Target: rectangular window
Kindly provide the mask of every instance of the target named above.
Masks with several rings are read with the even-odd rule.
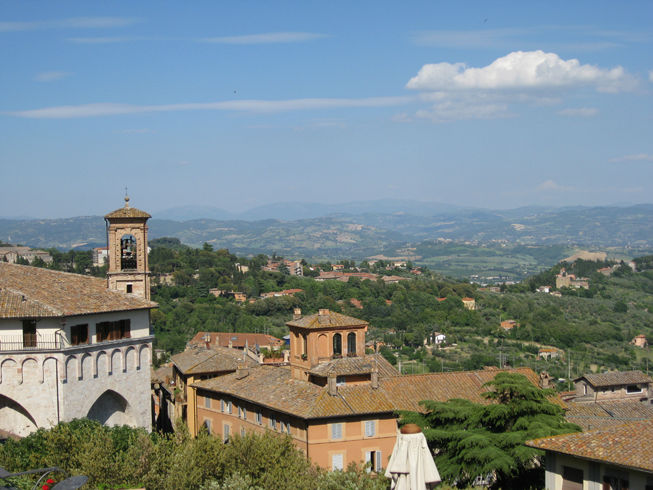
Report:
[[[88,324],[81,324],[79,325],[75,325],[70,327],[71,335],[71,345],[88,344]]]
[[[626,390],[628,394],[629,393],[641,393],[643,390],[644,389],[639,386],[635,385],[628,385]]]
[[[224,412],[225,410],[225,404],[224,400],[221,399],[220,402],[220,408],[221,412]]]
[[[36,320],[23,320],[23,347],[37,347],[36,324]]]
[[[227,412],[230,414],[234,413],[233,412],[233,408],[232,401],[228,401],[227,404]]]
[[[338,386],[342,386],[346,384],[346,377],[344,376],[337,376],[336,379],[336,385]]]
[[[344,468],[344,459],[343,454],[333,454],[331,459],[332,461],[332,471],[341,470],[345,469]]]
[[[224,442],[228,442],[230,437],[230,427],[228,424],[224,424],[223,429],[223,440]]]
[[[274,430],[278,429],[277,428],[277,420],[273,418],[270,418],[270,427]]]
[[[242,408],[242,417],[245,421],[247,418],[247,413],[246,408]]]
[[[563,466],[563,481],[562,488],[565,490],[582,490],[584,477],[583,470],[567,466]]]
[[[374,437],[376,434],[376,421],[372,420],[368,421],[365,421],[365,437]]]
[[[382,471],[382,460],[381,451],[367,451],[365,461],[367,464],[366,472],[378,472]]]
[[[245,437],[246,435],[246,429],[243,427],[241,427],[240,433],[241,437]]]
[[[204,397],[204,402],[205,408],[211,408],[211,399],[207,396]]]
[[[333,423],[335,424],[331,424],[331,437],[333,440],[342,439],[343,436],[342,425],[341,423]]]
[[[286,425],[286,430],[287,434],[290,434],[291,432],[291,426],[289,422],[287,422]]]
[[[260,425],[262,425],[262,413],[260,412],[256,412],[256,422]]]
[[[209,435],[210,433],[211,435],[211,421],[207,419],[208,420],[205,420],[203,424],[206,429]]]
[[[125,338],[131,338],[130,325],[130,319],[96,323],[96,333],[98,342],[115,340],[119,340]]]

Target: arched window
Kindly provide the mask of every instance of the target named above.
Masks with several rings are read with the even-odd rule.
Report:
[[[136,238],[132,235],[124,235],[121,239],[121,270],[130,269],[137,269],[137,245]]]
[[[347,337],[347,351],[348,355],[353,356],[357,355],[356,354],[356,335],[354,332],[350,332]]]
[[[342,337],[340,333],[336,333],[333,337],[333,356],[341,356],[342,354]]]

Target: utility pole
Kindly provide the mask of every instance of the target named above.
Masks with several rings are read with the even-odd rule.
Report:
[[[571,378],[570,380],[571,374],[571,352],[569,349],[568,354],[568,389],[571,390]]]

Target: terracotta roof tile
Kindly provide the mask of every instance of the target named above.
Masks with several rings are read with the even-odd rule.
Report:
[[[190,345],[204,345],[206,341],[204,337],[209,336],[209,344],[219,346],[228,347],[230,342],[233,347],[240,348],[244,348],[246,344],[253,349],[256,345],[263,346],[280,346],[284,345],[284,341],[268,334],[252,333],[209,332],[199,332],[187,343]]]
[[[287,326],[291,326],[305,328],[316,328],[339,327],[367,326],[369,322],[328,310],[327,309],[325,314],[316,314],[305,316],[293,321],[287,322]]]
[[[198,388],[228,394],[279,411],[292,414],[304,419],[391,412],[398,410],[420,410],[419,401],[428,399],[444,401],[454,398],[463,398],[479,403],[490,403],[480,395],[486,390],[482,384],[493,379],[500,370],[489,370],[453,373],[435,373],[407,376],[380,377],[379,388],[373,389],[370,383],[358,384],[347,384],[337,387],[338,395],[329,395],[327,387],[291,378],[290,369],[286,367],[260,366],[249,370],[248,376],[239,379],[235,373],[192,384]],[[533,371],[527,368],[518,368],[513,371],[526,375],[530,381],[537,385],[538,377]]]
[[[537,439],[526,442],[528,446],[587,459],[636,469],[647,472],[653,473],[653,423],[653,419],[643,421],[631,422],[619,426],[593,430],[584,432]]]
[[[379,370],[379,375],[383,377],[395,376],[399,375],[398,371],[384,358],[379,354],[372,354],[368,355],[353,357],[346,357],[319,364],[311,369],[309,373],[317,376],[326,377],[331,374],[336,376],[345,375],[364,374],[371,373],[375,367]]]
[[[586,374],[574,380],[586,379],[592,386],[599,387],[618,385],[622,385],[640,383],[653,383],[653,379],[640,371],[627,371],[623,372],[612,372],[597,374]]]
[[[67,273],[34,267],[4,263],[0,262],[0,318],[17,318],[32,317],[36,318],[69,316],[105,312],[152,308],[158,305],[155,303],[136,296],[108,289],[106,280],[88,276]]]
[[[176,367],[184,374],[193,374],[210,373],[230,371],[235,371],[240,363],[244,363],[249,367],[255,367],[258,363],[246,356],[242,350],[233,349],[222,347],[214,347],[210,349],[200,348],[191,348],[170,358]]]
[[[109,213],[104,216],[106,219],[123,218],[143,218],[147,219],[151,218],[151,215],[144,211],[140,210],[136,208],[125,206]]]
[[[493,379],[500,370],[496,369],[474,371],[434,373],[400,376],[381,380],[381,387],[388,393],[388,397],[393,400],[396,410],[424,411],[419,402],[424,400],[445,401],[452,399],[466,399],[476,403],[490,403],[481,394],[488,390],[482,386]],[[508,371],[525,375],[534,385],[538,386],[538,376],[529,368],[516,368]],[[553,397],[552,401],[561,405],[565,404],[557,397]]]
[[[577,424],[585,430],[620,425],[627,421],[631,421],[653,419],[653,406],[644,404],[637,401],[605,401],[603,402],[581,403],[573,402],[568,404],[568,408],[565,414],[565,418],[569,422]]]

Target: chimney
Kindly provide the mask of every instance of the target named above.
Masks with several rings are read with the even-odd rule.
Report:
[[[209,350],[210,348],[210,338],[211,340],[210,334],[206,334],[203,338],[203,341],[204,339],[206,349]]]
[[[328,393],[328,394],[332,396],[336,396],[337,395],[337,391],[336,376],[332,374],[329,374],[327,379]]]
[[[236,375],[236,379],[240,380],[248,376],[249,374],[249,369],[245,363],[239,363],[237,366]]]
[[[294,308],[293,316],[293,320],[298,320],[300,317],[301,319],[301,309],[299,308]]]
[[[371,376],[371,387],[374,389],[378,389],[379,385],[379,377],[378,370],[376,369],[372,371]]]
[[[319,309],[318,312],[318,323],[327,323],[330,312],[329,309]]]

